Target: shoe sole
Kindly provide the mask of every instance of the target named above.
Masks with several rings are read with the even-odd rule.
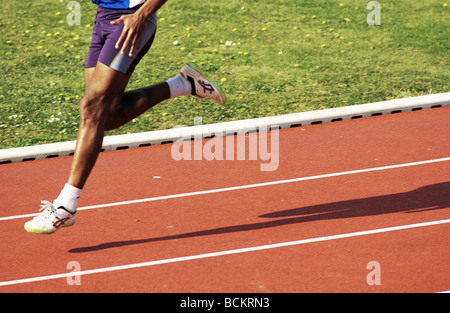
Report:
[[[226,96],[224,92],[221,87],[204,75],[199,67],[194,63],[188,63],[187,66],[188,66],[195,71],[201,76],[205,79],[209,81],[214,88],[219,92],[220,97],[222,100],[223,101],[217,103],[220,105],[224,105],[226,102]]]
[[[38,229],[31,227],[26,224],[25,223],[24,227],[26,231],[30,233],[41,234],[52,234],[58,230],[59,228],[52,231]],[[60,228],[73,226],[75,223],[74,221],[73,223],[62,225]]]

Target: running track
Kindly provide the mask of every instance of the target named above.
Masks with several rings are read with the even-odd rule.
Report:
[[[174,161],[171,156],[171,144],[102,153],[83,193],[76,225],[47,236],[29,234],[22,228],[28,214],[36,213],[40,200],[53,200],[66,180],[72,159],[68,157],[0,165],[0,292],[323,292],[442,292],[450,289],[450,106],[434,109],[280,130],[279,135],[279,166],[276,171],[260,172],[261,160],[227,161]],[[371,260],[379,263],[381,285],[369,285],[366,278],[372,270],[366,267]],[[67,266],[73,260],[80,265],[80,285],[68,285],[73,268]]]

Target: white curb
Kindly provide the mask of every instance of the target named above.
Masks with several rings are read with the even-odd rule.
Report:
[[[262,130],[269,130],[273,127],[286,128],[311,125],[381,115],[441,107],[450,105],[450,92],[438,94],[391,100],[387,101],[314,111],[267,117],[203,125],[124,135],[106,136],[103,142],[103,151],[119,150],[174,142],[181,139],[200,138],[206,138],[223,135],[238,134]],[[0,164],[72,155],[75,149],[76,141],[64,142],[9,149],[0,150]]]

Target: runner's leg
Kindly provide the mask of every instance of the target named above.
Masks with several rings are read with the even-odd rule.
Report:
[[[157,104],[170,98],[170,90],[166,81],[158,84],[151,86],[125,92],[121,100],[122,101],[115,102],[109,113],[105,127],[105,130],[110,130],[118,128],[139,116]]]
[[[170,92],[169,85],[165,82],[155,85],[123,93],[130,76],[112,69],[109,67],[99,62],[94,69],[90,68],[86,70],[85,78],[87,82],[85,95],[80,103],[80,125],[75,153],[68,184],[78,188],[82,189],[96,161],[102,145],[105,130],[109,130],[117,128],[125,124],[143,113],[160,102],[170,98]]]
[[[89,83],[86,87],[85,94],[81,101],[79,106],[80,116],[80,124],[77,139],[77,143],[68,183],[73,186],[82,189],[95,163],[101,148],[104,136],[105,124],[111,104],[121,100],[125,87],[129,79],[129,75],[118,72],[98,62],[97,66],[86,74]]]
[[[157,104],[170,98],[170,89],[166,81],[158,84],[134,90],[128,91],[123,94],[122,101],[112,103],[105,127],[106,131],[118,128],[123,125],[142,114]],[[93,74],[95,68],[86,68],[85,73],[85,80],[86,86],[88,86]]]

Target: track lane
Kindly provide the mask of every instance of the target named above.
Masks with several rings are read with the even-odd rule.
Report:
[[[232,249],[255,244],[296,239],[303,236],[329,235],[331,231],[345,231],[364,230],[366,226],[384,227],[393,222],[415,222],[448,216],[448,198],[433,203],[432,196],[425,200],[421,199],[421,195],[440,195],[449,180],[449,168],[446,164],[420,166],[421,169],[403,169],[299,183],[282,186],[265,187],[260,190],[234,191],[232,195],[219,196],[215,195],[200,196],[195,199],[175,199],[156,204],[141,204],[130,207],[101,209],[82,212],[76,226],[44,239],[24,233],[21,221],[1,222],[6,231],[3,251],[8,251],[1,264],[7,271],[2,271],[1,281],[32,275],[48,275],[58,264],[61,273],[69,261],[75,259],[86,268],[121,264],[163,258],[215,251],[220,247]],[[219,188],[227,184],[262,182],[272,178],[291,178],[295,173],[316,175],[334,170],[350,170],[362,166],[366,167],[393,162],[417,161],[417,157],[444,157],[450,155],[448,143],[448,111],[439,109],[323,125],[280,131],[280,166],[278,172],[259,172],[260,163],[247,161],[230,161],[214,162],[202,161],[176,162],[167,158],[170,149],[164,146],[102,154],[90,188],[106,179],[117,183],[96,191],[96,199],[86,191],[85,203],[101,203],[100,200],[123,199],[124,192],[131,198],[174,192],[184,192],[214,187]],[[29,166],[40,163],[38,167],[55,167],[54,161],[61,162],[57,172],[67,167],[70,157],[25,163],[10,167],[13,173],[22,174],[22,182],[35,183],[47,175],[30,173]],[[399,203],[413,195],[417,198],[402,209],[388,204],[394,200]],[[319,142],[324,145],[307,150],[297,145],[300,136],[303,143]],[[130,190],[130,177],[139,179],[146,188]],[[375,207],[377,214],[359,213],[358,205]],[[425,140],[405,138],[399,129],[408,130],[408,134],[424,136]],[[23,263],[33,258],[33,266],[24,267],[10,265]],[[12,252],[11,243],[20,241],[20,248]],[[17,176],[10,174],[12,187],[17,185]],[[373,203],[388,205],[388,209],[380,210]],[[350,205],[350,210],[335,209],[343,204]],[[11,212],[10,208],[1,207],[2,215]],[[356,150],[360,151],[357,158],[348,159]],[[99,274],[99,284],[108,277]],[[104,244],[111,246],[104,249],[94,249]],[[326,127],[332,134],[327,136],[323,133]],[[166,291],[180,290],[173,285]],[[426,118],[433,119],[433,124],[426,123]],[[183,183],[175,184],[177,176]],[[389,142],[382,145],[388,134]],[[117,171],[111,172],[111,163]],[[31,201],[25,194],[24,201]],[[209,175],[199,177],[200,172]],[[376,130],[376,123],[382,128]],[[244,169],[247,175],[240,175]],[[407,143],[399,149],[402,142]],[[332,155],[334,162],[329,162]]]

